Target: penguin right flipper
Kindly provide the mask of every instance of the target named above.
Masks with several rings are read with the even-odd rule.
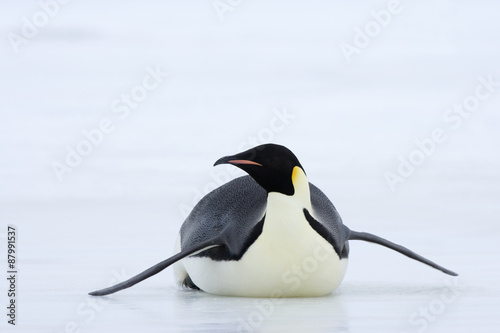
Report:
[[[160,272],[169,266],[186,257],[206,250],[215,247],[224,246],[225,244],[221,237],[215,237],[211,239],[183,250],[175,255],[151,267],[139,274],[131,278],[116,285],[103,289],[88,293],[92,296],[102,296],[111,294],[130,287]]]
[[[364,232],[357,232],[349,229],[349,233],[348,240],[361,240],[378,244],[386,247],[396,251],[412,259],[416,260],[432,267],[443,272],[444,273],[453,276],[458,276],[458,274],[439,265],[410,250],[400,245],[387,240],[376,235]]]

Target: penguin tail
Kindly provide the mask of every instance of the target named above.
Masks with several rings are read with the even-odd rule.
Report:
[[[453,276],[458,276],[458,274],[441,266],[410,250],[400,245],[370,233],[364,232],[358,232],[349,230],[348,240],[360,240],[364,241],[378,244],[391,249],[400,253],[410,258],[430,266],[436,269],[441,271],[446,274]]]

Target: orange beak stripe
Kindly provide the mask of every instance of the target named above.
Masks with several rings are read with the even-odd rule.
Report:
[[[228,161],[229,163],[236,164],[246,164],[253,165],[262,166],[262,165],[256,162],[248,160],[232,160]]]

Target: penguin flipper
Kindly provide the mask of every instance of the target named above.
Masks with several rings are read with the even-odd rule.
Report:
[[[135,276],[127,280],[113,286],[88,293],[92,296],[102,296],[111,294],[130,287],[160,272],[169,266],[182,259],[188,256],[205,250],[210,248],[224,245],[219,236],[217,237],[190,247],[159,263],[149,268]]]
[[[430,266],[436,269],[441,271],[446,274],[453,276],[458,276],[458,274],[439,265],[410,250],[400,245],[387,240],[376,235],[364,232],[358,232],[350,230],[348,240],[361,240],[378,244],[384,246],[400,253],[410,258]]]

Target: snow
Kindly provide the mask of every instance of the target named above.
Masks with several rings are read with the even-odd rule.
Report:
[[[254,331],[444,332],[494,332],[498,330],[499,267],[500,134],[499,91],[500,68],[499,5],[492,1],[373,1],[369,2],[287,1],[147,1],[73,1],[66,4],[49,0],[3,3],[0,18],[2,57],[0,83],[2,121],[0,127],[0,269],[7,275],[7,224],[17,226],[18,284],[16,328],[7,323],[7,281],[0,283],[1,332],[106,332]],[[206,192],[239,174],[228,168],[211,166],[218,158],[267,141],[284,144],[296,153],[311,180],[331,198],[347,225],[355,230],[371,232],[404,245],[461,275],[454,279],[379,246],[352,241],[348,272],[340,288],[330,296],[318,298],[274,299],[229,298],[176,289],[170,269],[128,290],[103,298],[88,297],[86,293],[137,273],[171,255],[178,230],[187,211]],[[372,29],[357,52],[345,57],[341,45],[356,46],[357,30]],[[213,4],[231,3],[231,9],[219,15]],[[24,39],[16,51],[12,44],[12,32]],[[402,178],[390,187],[386,173]],[[79,150],[87,156],[68,156],[68,151]],[[35,20],[35,31],[22,26]]]

